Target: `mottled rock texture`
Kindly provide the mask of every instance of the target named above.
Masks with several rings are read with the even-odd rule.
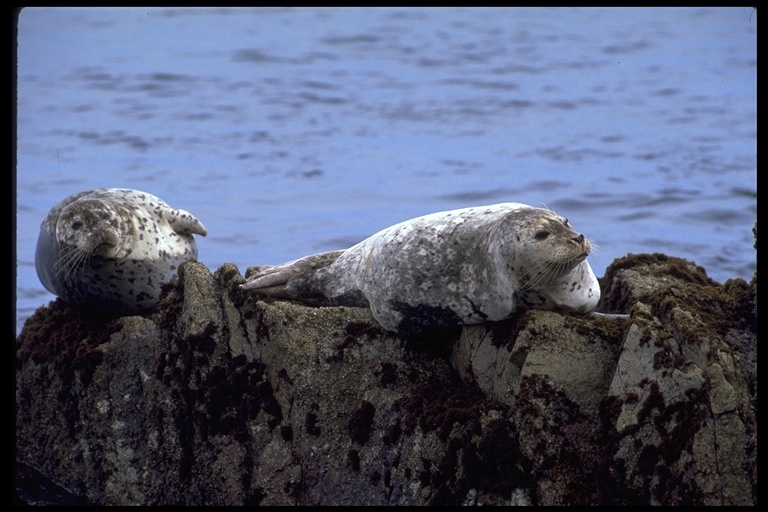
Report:
[[[630,314],[617,320],[530,310],[509,321],[469,327],[406,340],[380,329],[366,308],[314,308],[287,302],[263,302],[237,288],[244,280],[235,265],[225,264],[213,274],[199,262],[182,265],[179,282],[167,286],[159,314],[113,318],[72,309],[56,300],[30,318],[16,341],[16,458],[81,499],[94,504],[287,505],[342,504],[480,504],[589,505],[636,504],[748,505],[757,503],[756,280],[715,283],[695,263],[656,254],[630,255],[612,263],[602,281],[602,311]]]

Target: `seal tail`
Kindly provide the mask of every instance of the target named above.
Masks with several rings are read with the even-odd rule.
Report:
[[[242,284],[240,288],[276,298],[295,298],[293,294],[287,289],[288,283],[297,278],[331,265],[345,251],[339,250],[311,255],[279,265],[268,268],[249,277],[246,283]]]

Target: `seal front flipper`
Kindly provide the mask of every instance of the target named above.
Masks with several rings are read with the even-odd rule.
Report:
[[[187,211],[182,209],[171,210],[169,206],[169,223],[175,232],[183,234],[197,234],[203,236],[207,236],[207,230],[197,218]]]
[[[269,268],[250,277],[246,283],[241,285],[242,289],[253,291],[268,296],[282,298],[294,298],[294,294],[287,293],[286,288],[289,282],[299,277],[331,265],[345,251],[337,250],[308,256]]]

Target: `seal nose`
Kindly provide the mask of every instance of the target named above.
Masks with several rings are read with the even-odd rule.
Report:
[[[574,239],[577,243],[582,244],[583,244],[585,238],[583,234],[579,234],[577,238],[576,236]]]

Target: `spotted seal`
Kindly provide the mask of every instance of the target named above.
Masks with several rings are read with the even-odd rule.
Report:
[[[565,218],[549,210],[516,203],[503,203],[435,213],[409,220],[382,230],[347,250],[317,254],[263,270],[249,277],[242,288],[273,297],[295,299],[314,305],[340,305],[370,307],[375,318],[385,329],[412,335],[429,328],[504,320],[520,309],[541,309],[588,313],[596,307],[600,297],[599,283],[586,259],[591,250],[591,244],[584,235],[576,232]]]
[[[104,188],[80,192],[64,199],[52,208],[42,223],[36,249],[35,264],[38,277],[45,288],[68,303],[88,306],[98,310],[126,313],[146,312],[158,308],[161,284],[177,277],[177,268],[183,261],[197,257],[195,234],[205,236],[207,232],[203,224],[187,211],[173,208],[157,197],[142,191],[116,188]]]

